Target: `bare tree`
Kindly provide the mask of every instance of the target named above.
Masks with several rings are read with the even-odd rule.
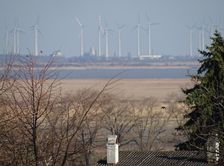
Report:
[[[14,64],[14,57],[12,56],[7,56],[6,58],[5,56],[4,62],[1,66],[0,79],[0,118],[1,116],[0,123],[0,165],[2,162],[2,160],[8,161],[11,159],[7,157],[4,156],[7,156],[7,151],[4,151],[5,144],[7,143],[7,139],[6,138],[9,131],[14,128],[14,125],[12,125],[14,120],[14,116],[12,115],[8,109],[8,105],[7,101],[5,97],[5,94],[11,89],[15,82],[15,77],[14,79],[15,73],[13,73],[12,68]],[[8,147],[6,148],[10,148],[12,147]]]
[[[80,155],[84,155],[86,158],[86,165],[88,165],[89,159],[99,125],[98,116],[100,104],[98,101],[103,92],[107,90],[114,81],[112,77],[99,92],[94,92],[87,90],[81,92],[75,96],[73,95],[61,95],[60,90],[59,81],[54,71],[50,69],[54,59],[49,59],[48,63],[39,63],[38,60],[31,56],[28,56],[23,58],[14,66],[13,71],[14,80],[13,85],[8,88],[10,84],[5,84],[8,77],[2,77],[1,92],[2,92],[0,98],[5,100],[1,100],[0,107],[1,113],[6,115],[0,120],[5,123],[1,129],[0,138],[1,151],[0,156],[0,162],[4,165],[67,165],[70,163],[75,164]],[[8,110],[4,112],[1,110]]]
[[[118,136],[118,143],[122,146],[128,144],[128,143],[133,141],[132,131],[135,126],[137,121],[137,117],[135,113],[135,110],[133,106],[130,102],[131,101],[120,100],[117,96],[109,95],[108,95],[104,97],[107,101],[107,104],[103,106],[102,110],[105,116],[104,119],[104,128],[108,130],[111,134],[114,134]]]
[[[0,74],[0,96],[2,96],[2,94],[3,94],[12,87],[15,81],[15,79],[13,77],[12,68],[14,64],[14,58],[15,57],[11,56],[10,57],[5,59],[4,65],[2,65],[2,68]]]
[[[16,161],[18,162],[20,157],[22,157],[21,161],[27,164],[31,162],[35,165],[39,165],[41,160],[43,156],[41,155],[39,143],[43,141],[39,135],[43,127],[45,120],[47,116],[52,110],[56,101],[57,97],[56,92],[58,90],[57,87],[56,79],[49,80],[52,76],[50,71],[49,73],[49,68],[53,61],[50,59],[43,67],[39,68],[37,63],[34,58],[30,56],[21,60],[20,65],[14,69],[14,73],[16,73],[16,81],[12,87],[7,92],[4,96],[8,104],[7,106],[15,118],[14,123],[16,125],[14,131],[10,131],[10,133],[15,133],[15,135],[19,134],[22,137],[18,137],[15,141],[25,148],[18,146],[18,150],[23,150],[20,154],[13,152]],[[8,137],[11,141],[12,137]],[[18,155],[23,154],[20,156]]]
[[[44,156],[49,156],[44,160],[51,165],[65,165],[67,164],[78,165],[79,160],[82,163],[79,165],[84,165],[80,159],[84,158],[86,165],[89,165],[91,154],[94,147],[96,135],[98,131],[100,124],[99,120],[101,116],[100,112],[101,102],[100,97],[102,94],[113,81],[109,80],[102,90],[98,92],[96,91],[92,91],[89,89],[80,91],[75,95],[66,95],[62,97],[60,101],[57,105],[54,112],[48,115],[48,120],[50,131],[48,134],[50,139],[47,145],[51,145],[47,148],[52,152]]]
[[[161,109],[156,108],[158,105],[158,101],[157,99],[153,97],[149,97],[137,103],[136,107],[138,111],[138,119],[137,124],[135,128],[136,138],[136,142],[138,146],[140,151],[159,150],[163,148],[162,140],[164,135],[163,135],[166,130],[166,126],[168,122],[170,117],[160,110]]]
[[[83,156],[85,163],[86,166],[89,166],[91,161],[91,155],[93,154],[93,150],[97,147],[96,143],[97,135],[102,126],[101,121],[103,119],[103,115],[101,109],[102,105],[105,104],[104,100],[101,96],[92,108],[92,110],[86,117],[79,132],[78,133],[78,140],[83,152],[83,153],[80,154]],[[84,113],[87,108],[88,110],[89,105],[97,94],[99,93],[98,91],[94,91],[89,89],[83,89],[76,94],[76,104],[79,105],[79,109]]]

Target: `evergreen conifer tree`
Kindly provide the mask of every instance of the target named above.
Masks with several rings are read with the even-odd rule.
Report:
[[[207,47],[207,51],[199,51],[203,55],[202,60],[199,61],[201,65],[198,70],[196,75],[190,77],[197,83],[191,88],[183,90],[183,91],[186,96],[184,103],[192,111],[184,116],[188,119],[184,125],[178,127],[178,129],[183,131],[186,135],[188,139],[187,141],[176,145],[177,149],[182,150],[206,150],[206,143],[209,137],[213,135],[217,135],[220,143],[221,153],[224,146],[224,82],[224,40],[221,35],[221,34],[216,31],[213,36],[211,46]]]

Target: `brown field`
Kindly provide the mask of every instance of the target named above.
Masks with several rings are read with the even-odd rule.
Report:
[[[175,129],[179,124],[176,118],[178,117],[179,121],[183,116],[182,111],[177,110],[179,115],[169,112],[167,100],[169,100],[167,97],[171,94],[181,94],[181,88],[192,86],[190,79],[119,79],[121,80],[116,80],[114,84],[107,90],[111,93],[116,94],[120,97],[124,99],[133,100],[140,100],[143,98],[154,96],[160,100],[158,104],[154,108],[155,111],[159,111],[161,113],[158,115],[163,115],[164,120],[169,119],[163,127],[164,132],[160,135],[162,142],[155,142],[154,146],[162,147],[164,151],[165,150],[172,150],[176,149],[174,147],[182,137],[178,136]],[[88,88],[98,90],[102,89],[105,84],[107,83],[108,79],[69,79],[61,81],[62,93],[74,93],[79,90],[84,88]],[[98,134],[98,140],[101,144],[105,144],[104,140],[105,141],[107,137],[108,131],[100,130]],[[121,148],[123,150],[127,150],[139,148],[131,143],[131,146],[127,145]],[[103,146],[98,149],[99,156],[105,155],[105,146]],[[163,105],[166,109],[161,109]],[[160,121],[162,120],[160,116]]]
[[[111,85],[108,91],[111,93],[116,94],[122,97],[126,97],[130,99],[135,99],[139,100],[139,99],[152,96],[157,98],[163,101],[166,100],[167,96],[174,93],[176,94],[180,94],[181,92],[181,88],[192,85],[190,79],[119,79],[121,80],[117,80],[112,86]],[[108,80],[106,79],[68,79],[66,80],[62,80],[61,82],[62,92],[65,93],[74,93],[79,90],[84,88],[88,88],[98,90],[102,89]]]

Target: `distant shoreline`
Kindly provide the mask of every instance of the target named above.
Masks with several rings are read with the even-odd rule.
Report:
[[[193,67],[197,67],[196,65],[194,66],[185,66],[181,65],[181,66],[176,65],[170,66],[163,66],[165,65],[161,66],[97,66],[93,65],[95,66],[78,66],[80,67],[74,66],[75,67],[70,66],[66,67],[62,66],[63,67],[57,66],[59,67],[51,67],[50,70],[81,70],[98,69],[116,69],[114,70],[121,69],[191,69]]]
[[[97,69],[116,69],[114,70],[119,69],[191,69],[193,67],[197,67],[197,65],[193,65],[193,66],[188,65],[184,66],[185,65],[179,65],[181,66],[176,65],[170,66],[172,65],[166,66],[163,65],[159,66],[161,65],[147,66],[101,66],[91,65],[89,66],[62,66],[50,67],[49,70],[80,70]],[[0,70],[4,70],[4,68],[2,67],[0,67]],[[13,68],[16,69],[17,69],[17,67]],[[40,68],[42,67],[37,67]]]

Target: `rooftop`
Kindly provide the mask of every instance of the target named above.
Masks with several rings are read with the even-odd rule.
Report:
[[[173,151],[155,152],[149,151],[151,152],[145,152],[125,151],[120,151],[119,154],[119,160],[118,164],[115,165],[120,166],[148,166],[146,165],[155,166],[212,166],[216,164],[207,163],[205,153],[201,152],[193,151]],[[97,166],[105,166],[110,165],[112,164],[107,164],[106,158],[98,161]]]

